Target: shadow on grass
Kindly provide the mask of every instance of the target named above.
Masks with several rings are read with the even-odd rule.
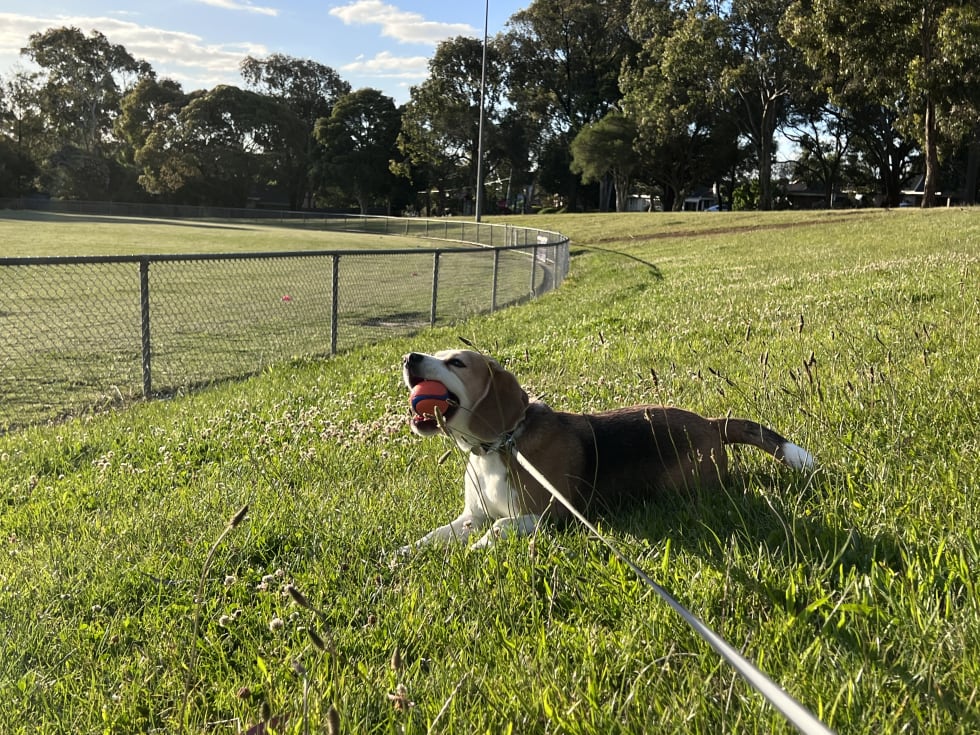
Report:
[[[571,256],[577,256],[589,251],[593,251],[616,256],[628,259],[638,263],[648,268],[652,277],[658,280],[662,280],[664,276],[662,272],[656,264],[628,253],[617,250],[591,245],[574,248],[570,253]]]
[[[652,501],[636,512],[614,514],[606,519],[611,528],[656,542],[669,537],[672,548],[703,559],[754,596],[792,615],[795,625],[810,626],[813,636],[827,637],[902,681],[908,689],[935,703],[957,719],[975,721],[976,715],[944,681],[910,668],[898,638],[895,647],[882,642],[880,632],[908,615],[907,605],[931,599],[948,611],[969,605],[969,581],[963,578],[963,570],[948,567],[933,550],[890,533],[863,533],[854,521],[830,525],[817,516],[794,514],[790,501],[820,494],[820,484],[800,490],[797,479],[777,470],[773,475],[734,472],[725,489],[692,497],[675,496]],[[772,563],[753,574],[746,564],[730,564],[733,546],[751,555],[760,551]]]

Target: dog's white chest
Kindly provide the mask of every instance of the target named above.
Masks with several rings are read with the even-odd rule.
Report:
[[[485,516],[492,520],[520,515],[522,511],[518,492],[512,481],[511,474],[500,453],[492,452],[482,455],[471,454],[466,470],[465,485],[465,504],[468,511],[475,514]]]

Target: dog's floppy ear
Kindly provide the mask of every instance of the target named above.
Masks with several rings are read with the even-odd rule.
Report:
[[[512,431],[523,418],[529,403],[528,395],[522,388],[514,375],[502,367],[494,360],[487,359],[487,368],[490,372],[486,391],[472,409],[467,429],[477,438],[485,442],[491,442],[507,432]]]

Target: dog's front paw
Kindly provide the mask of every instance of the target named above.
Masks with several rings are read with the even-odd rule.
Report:
[[[502,532],[498,527],[493,526],[468,548],[475,550],[480,549],[487,549],[494,545],[499,539],[503,537]]]
[[[382,562],[386,562],[389,567],[393,569],[397,567],[411,555],[416,548],[414,545],[405,545],[393,550],[382,552]]]

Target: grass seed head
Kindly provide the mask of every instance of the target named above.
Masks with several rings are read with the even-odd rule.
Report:
[[[250,506],[246,503],[235,513],[229,521],[228,526],[231,528],[235,528],[241,524],[246,518],[249,507]]]
[[[325,642],[314,628],[311,627],[307,629],[308,635],[315,648],[323,652],[328,651]]]
[[[292,584],[287,584],[285,589],[290,598],[298,605],[306,609],[313,609],[312,605],[309,602],[305,595]]]
[[[327,714],[327,731],[328,735],[340,735],[341,731],[341,722],[339,713],[335,707],[331,705]]]

